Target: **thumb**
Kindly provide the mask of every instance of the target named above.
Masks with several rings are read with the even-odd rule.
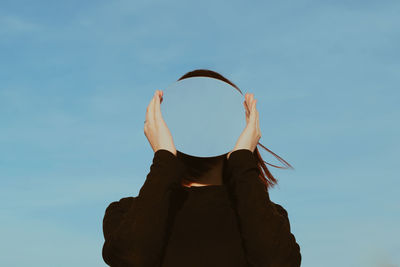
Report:
[[[246,124],[247,122],[248,124],[249,116],[249,112],[248,108],[246,104],[246,101],[243,102],[243,103],[245,111]]]

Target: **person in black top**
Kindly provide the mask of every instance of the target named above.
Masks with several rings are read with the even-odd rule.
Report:
[[[134,266],[152,267],[209,266],[300,266],[301,260],[300,247],[291,231],[287,211],[281,206],[271,201],[265,186],[259,178],[259,171],[254,151],[261,136],[254,94],[246,94],[246,127],[240,136],[233,150],[223,156],[223,161],[203,176],[209,178],[208,183],[191,183],[187,179],[187,166],[178,158],[171,134],[161,115],[160,106],[162,99],[162,91],[157,90],[146,111],[145,134],[155,152],[152,165],[144,183],[136,197],[126,197],[111,203],[106,209],[103,221],[103,231],[105,240],[102,251],[103,260],[111,267]]]

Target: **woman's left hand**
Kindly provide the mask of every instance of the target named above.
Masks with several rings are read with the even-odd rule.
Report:
[[[247,149],[253,152],[255,149],[261,136],[261,132],[259,126],[259,113],[256,108],[256,104],[257,100],[254,98],[254,94],[250,93],[245,93],[245,100],[243,103],[245,109],[246,115],[246,126],[237,141],[234,149],[227,154],[227,158],[229,159],[230,154],[236,150],[243,149]]]

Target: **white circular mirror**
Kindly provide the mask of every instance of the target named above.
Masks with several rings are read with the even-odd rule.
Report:
[[[161,104],[161,109],[162,115],[172,135],[176,149],[183,153],[193,156],[200,157],[214,157],[227,153],[233,149],[237,140],[244,129],[246,125],[245,114],[245,110],[243,105],[244,97],[239,90],[226,82],[214,78],[206,77],[190,77],[175,82],[163,90],[163,100]]]

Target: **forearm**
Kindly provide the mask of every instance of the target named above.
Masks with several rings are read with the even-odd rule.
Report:
[[[131,205],[122,209],[122,205],[116,203],[108,209],[104,218],[105,234],[105,243],[103,249],[103,255],[111,261],[119,262],[123,262],[129,266],[155,266],[159,260],[163,252],[163,247],[165,242],[167,222],[171,193],[173,188],[178,185],[183,173],[183,167],[175,156],[171,152],[164,150],[159,150],[154,154],[153,162],[146,180],[139,193]]]
[[[270,200],[268,192],[264,184],[260,179],[257,164],[253,154],[250,150],[240,150],[232,153],[228,162],[231,179],[230,180],[230,186],[232,190],[242,236],[249,262],[255,266],[268,266],[274,262],[292,262],[290,266],[300,266],[299,256],[300,252],[294,236],[290,231],[290,225],[287,217],[276,209],[275,205]]]

